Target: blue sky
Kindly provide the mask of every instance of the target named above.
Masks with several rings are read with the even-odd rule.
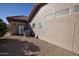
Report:
[[[12,16],[25,15],[25,16],[29,15],[32,9],[34,4],[30,3],[3,3],[1,4],[0,2],[0,18],[3,19],[4,22],[8,23],[6,19],[7,16]]]

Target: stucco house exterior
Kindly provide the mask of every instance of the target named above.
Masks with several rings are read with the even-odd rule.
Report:
[[[23,33],[25,30],[29,30],[28,25],[29,25],[26,20],[27,20],[27,17],[29,16],[11,16],[7,17],[7,19],[10,25],[10,31],[11,35],[23,35]]]
[[[39,39],[46,41],[49,43],[53,44],[60,47],[75,53],[79,54],[79,4],[77,3],[49,3],[51,4],[47,3],[49,4],[45,3],[39,3],[35,5],[32,10],[30,14],[26,20],[21,20],[23,21],[16,23],[23,24],[25,27],[27,23],[31,25],[31,27],[35,34],[38,34]],[[9,20],[9,23],[12,24],[13,24],[17,22]],[[11,28],[14,33],[17,31],[13,31],[16,29]],[[11,27],[16,27],[15,25],[11,25]]]
[[[65,49],[75,53],[78,53],[79,55],[79,4],[75,3],[55,3],[51,4],[38,4],[35,6],[34,7],[27,20],[28,20],[28,21],[31,25],[32,26],[35,33],[38,34],[38,37],[43,40],[48,42],[49,43],[54,44]]]

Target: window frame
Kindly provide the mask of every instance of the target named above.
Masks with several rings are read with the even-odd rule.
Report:
[[[71,8],[65,8],[67,9],[60,10],[62,11],[55,12],[55,17],[58,18],[56,17],[61,17],[66,16],[71,14]],[[68,9],[68,13],[63,14],[59,15],[56,15],[56,13],[57,13],[67,10]],[[67,11],[66,11],[66,12],[67,12]]]
[[[72,9],[72,12],[77,14],[78,12],[79,14],[79,11],[74,11],[77,9],[74,9],[78,7],[79,9],[79,5],[75,5]]]
[[[39,30],[43,31],[45,26],[44,24],[44,20],[41,20],[39,23]]]
[[[32,23],[32,28],[35,29],[35,23]]]
[[[53,19],[55,19],[55,13],[52,13],[48,14],[44,16],[46,20],[51,20],[51,19],[52,18]],[[50,18],[50,19],[48,19],[50,16],[52,17]],[[46,19],[46,18],[47,18],[47,19]]]

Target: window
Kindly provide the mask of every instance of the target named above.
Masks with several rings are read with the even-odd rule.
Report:
[[[74,10],[73,8],[74,12],[79,12],[79,5],[74,6]]]
[[[53,13],[51,13],[45,16],[46,21],[47,20],[51,20],[55,18],[55,14]]]
[[[70,10],[68,7],[67,9],[61,10],[63,11],[56,12],[56,17],[65,15],[69,14]]]
[[[35,28],[35,23],[34,24],[33,22],[32,27]]]
[[[42,29],[43,27],[42,28],[42,24],[43,23],[39,22],[39,28]]]
[[[44,29],[44,23],[45,22],[41,21],[39,23],[39,29],[42,30]]]

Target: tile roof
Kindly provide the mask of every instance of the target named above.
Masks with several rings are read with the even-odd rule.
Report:
[[[25,16],[21,15],[22,16],[12,16],[6,17],[9,23],[10,20],[11,21],[17,21],[30,23],[35,16],[41,8],[42,7],[48,3],[38,3],[36,4],[35,4],[29,16]]]
[[[20,16],[12,16],[6,17],[9,23],[9,21],[11,21],[22,22],[27,22],[27,20],[28,16],[22,16],[24,15]]]

